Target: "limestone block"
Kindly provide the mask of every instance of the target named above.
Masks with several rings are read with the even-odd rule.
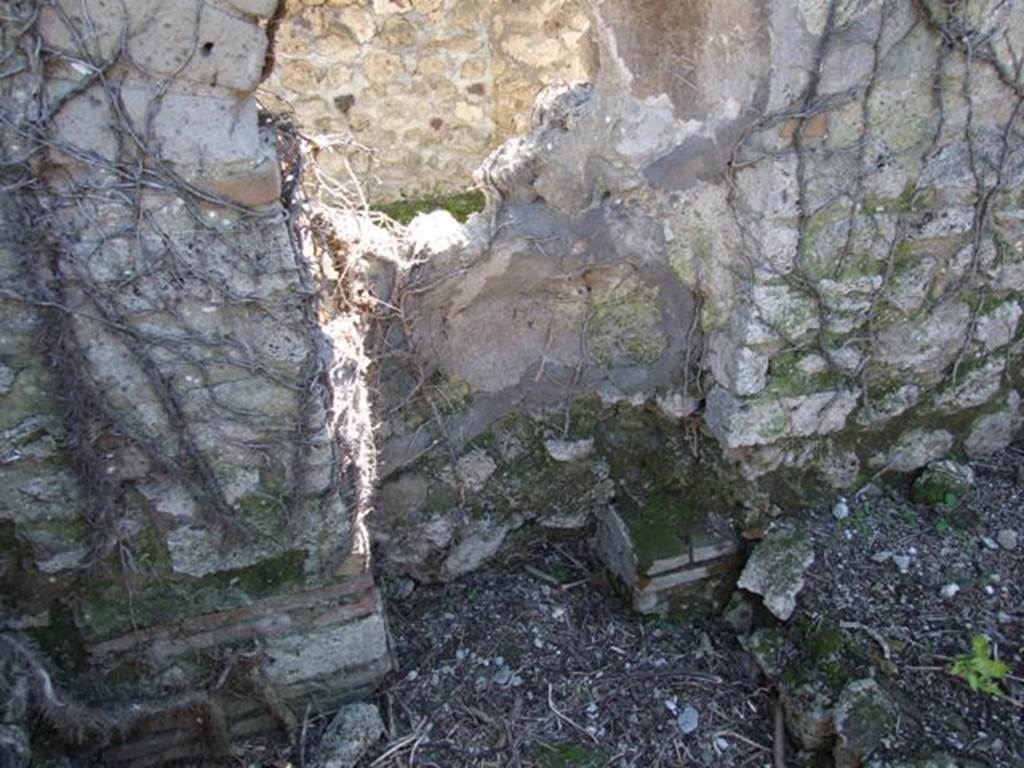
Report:
[[[369,42],[376,33],[376,25],[374,17],[365,7],[357,6],[347,6],[340,11],[338,17],[342,24],[349,30],[356,41],[361,44]]]
[[[381,16],[393,14],[405,13],[411,9],[411,3],[407,0],[372,0],[373,14]]]
[[[60,0],[56,3],[43,5],[39,16],[40,32],[47,45],[77,58],[94,58],[101,61],[109,59],[117,49],[124,34],[138,29],[140,24],[144,24],[154,4],[154,0],[142,0],[129,7],[120,3],[109,3],[104,0]]]
[[[244,13],[266,18],[273,16],[276,11],[281,0],[227,0],[232,6]]]
[[[363,73],[370,84],[387,87],[400,75],[404,73],[404,64],[401,57],[392,53],[374,52],[367,56],[363,64]]]
[[[731,449],[772,443],[787,438],[829,434],[843,428],[849,415],[857,405],[858,390],[838,390],[818,392],[802,396],[780,397],[766,395],[748,400],[738,398],[719,386],[708,397],[706,416],[708,426],[721,443]]]
[[[1018,302],[1012,301],[1000,305],[990,312],[978,317],[976,321],[975,338],[983,344],[987,353],[1007,345],[1016,338],[1017,329],[1024,311]]]
[[[152,128],[152,134],[162,159],[188,169],[211,169],[236,163],[246,164],[262,160],[265,155],[257,124],[257,105],[255,100],[171,92],[164,96],[155,112]],[[144,134],[147,111],[155,106],[153,89],[145,88],[126,88],[121,95],[128,113],[138,129]]]
[[[228,13],[210,4],[203,4],[198,18],[192,13],[184,12],[177,4],[163,3],[129,41],[129,50],[134,62],[152,77],[171,77],[210,87],[228,88],[249,93],[259,85],[265,60],[267,41],[264,31],[256,24]]]
[[[382,615],[375,613],[357,621],[283,637],[267,639],[264,649],[268,659],[267,676],[271,683],[284,686],[307,681],[324,680],[333,675],[344,676],[353,671],[363,668],[376,669],[383,673],[390,667],[386,627]]]
[[[281,195],[281,181],[280,166],[276,156],[270,156],[251,168],[214,176],[206,175],[196,185],[217,197],[225,199],[236,204],[249,207],[261,207],[278,202]]]
[[[393,17],[383,21],[379,32],[381,43],[389,50],[410,47],[416,43],[418,34],[416,25],[402,17]]]
[[[445,4],[444,0],[410,0],[413,8],[417,12],[423,14],[432,14],[442,10]]]
[[[869,460],[869,465],[875,468],[884,467],[896,472],[910,472],[946,455],[954,445],[954,436],[946,430],[931,430],[919,428],[903,433],[887,452],[877,454]]]
[[[121,100],[137,134],[147,140],[163,160],[186,169],[207,169],[237,163],[257,163],[267,156],[257,129],[257,106],[254,100],[170,91],[158,97],[156,86],[126,84],[121,90]],[[98,85],[70,102],[55,116],[55,136],[58,143],[67,145],[65,149],[52,154],[54,161],[66,164],[89,161],[90,156],[113,161],[118,139],[111,129],[114,108]]]
[[[742,572],[738,582],[739,587],[763,596],[765,607],[777,618],[782,621],[788,620],[796,608],[796,597],[805,584],[804,573],[815,562],[815,554],[811,538],[806,532],[797,528],[779,528],[771,531],[755,548]]]
[[[1018,392],[1012,390],[1006,398],[1003,408],[993,413],[981,417],[973,424],[964,444],[969,455],[973,457],[988,454],[1005,448],[1016,436],[1024,423],[1020,410],[1021,398]]]
[[[966,304],[956,301],[950,301],[941,305],[928,316],[921,320],[912,320],[891,326],[879,332],[876,354],[878,360],[894,367],[917,374],[927,383],[935,381],[946,367],[953,362],[961,346],[970,323],[971,311]]]

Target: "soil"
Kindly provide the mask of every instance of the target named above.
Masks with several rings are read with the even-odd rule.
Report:
[[[450,584],[412,588],[411,582],[388,583],[390,623],[398,666],[377,699],[389,735],[359,762],[362,768],[505,766],[538,767],[774,766],[773,748],[783,747],[787,766],[831,765],[831,757],[805,753],[776,726],[778,680],[767,679],[723,616],[678,620],[632,614],[611,585],[585,539],[565,541],[534,541],[498,562]],[[781,652],[787,672],[820,675],[827,665],[808,663],[809,655],[827,653],[846,679],[873,677],[899,708],[872,760],[881,767],[926,764],[902,762],[947,756],[952,766],[1024,766],[1024,444],[992,457],[972,463],[976,485],[955,507],[917,505],[893,491],[849,499],[850,516],[838,521],[830,507],[797,511],[814,541],[816,554],[793,617],[783,625],[759,610],[755,626],[777,630],[787,643]],[[987,636],[993,654],[1008,665],[1008,673],[995,682],[996,694],[973,690],[950,670],[956,658],[968,654],[975,635]],[[1013,549],[1000,544],[1000,531],[1016,530],[1021,540]]]

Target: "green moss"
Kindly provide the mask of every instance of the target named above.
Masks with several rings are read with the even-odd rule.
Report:
[[[81,591],[82,616],[94,639],[106,639],[135,628],[164,623],[182,618],[241,607],[259,599],[296,590],[304,585],[305,551],[291,550],[248,567],[215,573],[198,579],[180,576],[148,579],[133,576],[130,586],[121,578],[97,579]]]
[[[498,467],[485,488],[479,504],[481,513],[498,514],[525,511],[539,515],[560,514],[588,511],[593,503],[593,492],[598,482],[590,461],[562,463],[555,461],[549,456],[544,445],[545,435],[560,434],[563,423],[563,415],[552,416],[549,422],[538,421],[513,413],[475,441],[473,446],[486,448],[489,454],[498,461]],[[592,435],[594,414],[585,407],[570,410],[570,433],[566,439],[584,439]],[[508,460],[502,460],[503,446],[517,446]]]
[[[459,221],[464,223],[470,215],[484,209],[486,202],[485,195],[481,192],[476,190],[445,196],[408,200],[402,199],[374,206],[373,208],[394,220],[404,225],[409,224],[416,215],[441,210],[448,211]]]
[[[658,288],[635,283],[621,285],[593,301],[593,315],[589,325],[589,344],[595,360],[602,366],[609,367],[616,365],[648,365],[657,361],[665,350],[665,339],[659,328],[661,312],[658,302]]]
[[[739,475],[734,465],[724,459],[716,442],[701,432],[694,432],[689,439],[677,425],[668,423],[657,414],[643,409],[623,408],[601,423],[596,433],[597,447],[608,459],[612,477],[617,480],[621,490],[618,494],[617,506],[633,540],[640,570],[644,570],[657,560],[677,556],[688,551],[695,529],[712,512],[729,515],[738,512],[747,484]]]
[[[258,540],[265,541],[274,541],[284,529],[285,512],[282,500],[274,495],[265,493],[254,493],[239,498],[235,505],[239,519]]]
[[[41,361],[32,361],[29,366],[19,369],[10,391],[0,397],[0,431],[11,429],[30,417],[41,415],[55,414],[58,402],[52,385],[52,377],[50,371],[46,369]]]
[[[835,696],[852,679],[856,678],[868,661],[863,649],[855,640],[836,625],[829,622],[815,622],[804,616],[796,620],[788,632],[788,640],[798,652],[797,658],[788,663],[782,678],[785,684],[795,687],[816,681],[823,682]]]
[[[31,635],[48,657],[64,671],[71,671],[83,669],[87,662],[87,654],[71,609],[61,602],[53,602],[49,609],[49,620],[46,626],[33,629]]]
[[[16,535],[14,522],[9,520],[0,520],[0,552],[4,552],[15,551],[18,546]]]
[[[171,558],[163,536],[156,529],[148,528],[137,543],[133,547],[137,564],[160,573],[170,573],[172,565]]]
[[[92,534],[92,530],[86,521],[79,516],[68,518],[49,518],[26,524],[26,528],[47,533],[60,540],[67,543],[83,545],[88,543]]]
[[[678,556],[687,551],[690,545],[689,528],[698,518],[696,506],[688,502],[683,489],[668,485],[650,490],[639,504],[630,496],[619,497],[617,507],[629,529],[638,560],[638,567],[641,572],[646,571],[655,561]]]

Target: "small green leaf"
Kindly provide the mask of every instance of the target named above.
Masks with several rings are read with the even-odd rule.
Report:
[[[971,654],[957,657],[950,669],[951,674],[962,678],[967,683],[971,690],[976,692],[980,691],[995,696],[1005,696],[998,683],[1008,674],[1009,668],[1005,662],[993,658],[989,641],[985,635],[977,634],[972,637],[972,649]]]

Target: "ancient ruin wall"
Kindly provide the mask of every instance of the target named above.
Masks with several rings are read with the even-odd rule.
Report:
[[[370,196],[378,202],[462,192],[472,185],[472,174],[488,153],[509,137],[526,132],[529,112],[537,93],[547,85],[589,80],[595,64],[587,14],[578,0],[291,0],[275,34],[274,55],[278,64],[262,89],[273,108],[291,109],[305,130],[330,134],[349,133],[355,142],[373,151],[372,165],[364,152],[350,154]],[[342,156],[324,159],[327,169],[345,173]]]
[[[605,554],[644,610],[665,609],[663,590],[694,588],[728,569],[745,536],[758,536],[767,514],[804,505],[831,489],[851,491],[898,478],[948,454],[979,455],[1006,445],[1021,425],[1024,259],[1024,5],[998,2],[931,3],[926,0],[759,2],[594,1],[589,6],[601,64],[592,86],[546,93],[536,107],[531,132],[496,151],[478,174],[492,201],[490,210],[461,231],[450,222],[444,244],[429,235],[444,216],[413,223],[428,260],[405,306],[411,345],[427,362],[428,377],[410,373],[408,386],[428,407],[399,410],[385,434],[378,533],[389,563],[423,578],[452,577],[488,558],[524,525],[577,526],[598,515]]]
[[[373,468],[359,317],[344,306],[345,286],[334,286],[340,305],[323,298],[329,224],[303,203],[295,178],[298,147],[293,132],[260,119],[253,96],[266,66],[266,25],[276,2],[76,2],[7,4],[3,28],[2,133],[3,195],[1,259],[3,319],[0,351],[0,714],[8,727],[39,723],[76,750],[106,764],[227,753],[232,741],[259,730],[294,730],[309,701],[322,706],[368,691],[391,666],[385,627],[357,514],[366,502]],[[288,186],[282,191],[281,158],[288,161]]]

